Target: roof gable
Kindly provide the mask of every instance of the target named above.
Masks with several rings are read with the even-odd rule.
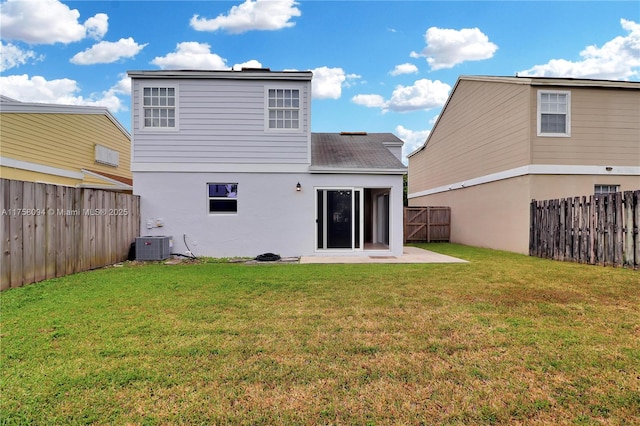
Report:
[[[22,102],[0,95],[0,113],[15,113],[38,114],[60,114],[83,115],[91,116],[92,115],[104,115],[130,140],[131,136],[127,129],[116,119],[106,107],[75,105],[35,103]]]

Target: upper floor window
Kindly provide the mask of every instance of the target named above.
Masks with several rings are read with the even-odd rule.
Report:
[[[292,129],[296,130],[300,129],[300,89],[275,88],[269,88],[267,94],[268,118],[268,129]]]
[[[163,128],[176,129],[176,89],[172,87],[143,87],[143,112],[144,128]]]
[[[570,111],[570,92],[566,91],[538,91],[538,136],[570,136],[570,120],[571,116]]]

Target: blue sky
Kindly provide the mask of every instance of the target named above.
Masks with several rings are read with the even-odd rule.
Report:
[[[405,155],[424,142],[459,75],[527,75],[640,81],[640,2],[636,1],[499,1],[295,1],[291,0],[185,1],[126,1],[5,0],[0,3],[0,94],[22,101],[107,106],[126,128],[130,128],[130,84],[126,70],[183,69],[229,69],[242,66],[265,67],[275,70],[313,70],[312,132],[364,131],[393,133],[405,141]]]

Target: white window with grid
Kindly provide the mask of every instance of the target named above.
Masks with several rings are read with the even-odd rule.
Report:
[[[566,91],[538,91],[538,136],[570,136],[570,92]]]
[[[267,88],[267,128],[271,130],[300,130],[300,90],[288,88]]]
[[[619,185],[615,185],[596,184],[594,187],[594,193],[595,195],[606,194],[615,193],[619,191]]]
[[[172,87],[143,87],[143,128],[162,129],[177,129],[176,110],[176,88]]]

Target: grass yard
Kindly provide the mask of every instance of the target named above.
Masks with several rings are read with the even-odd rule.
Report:
[[[447,244],[431,244],[423,247],[471,261],[467,264],[389,265],[254,265],[211,263],[173,265],[153,264],[96,270],[15,289],[1,293],[0,424],[112,424],[116,425],[193,424],[341,424],[552,424],[557,425],[640,424],[640,273],[636,271],[557,262],[508,253]]]

